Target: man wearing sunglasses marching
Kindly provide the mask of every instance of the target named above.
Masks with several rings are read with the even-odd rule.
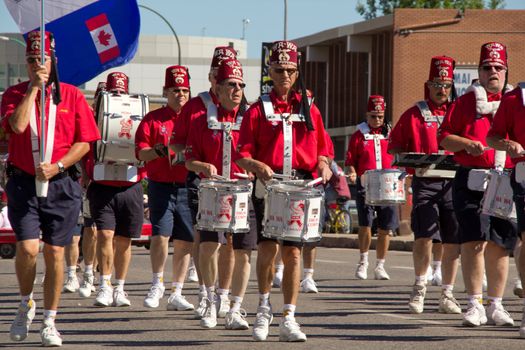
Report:
[[[164,279],[164,268],[168,255],[170,237],[173,237],[172,292],[167,302],[167,310],[176,310],[180,311],[193,310],[194,306],[186,300],[182,293],[183,286],[190,260],[193,242],[193,233],[192,220],[188,204],[187,189],[185,183],[187,173],[183,159],[178,159],[177,154],[168,149],[169,144],[175,122],[180,116],[182,108],[190,98],[190,79],[188,69],[183,66],[169,66],[165,72],[165,82],[162,94],[167,98],[167,105],[154,111],[148,113],[139,124],[135,137],[137,159],[146,162],[146,168],[148,179],[148,203],[152,228],[152,235],[150,249],[150,257],[153,275],[150,290],[144,301],[144,306],[150,308],[157,308],[165,292]]]
[[[329,166],[328,151],[325,139],[325,131],[319,109],[312,103],[307,105],[306,92],[299,94],[293,87],[298,77],[298,55],[296,43],[287,41],[277,41],[272,46],[270,57],[270,76],[273,81],[273,88],[270,95],[264,95],[244,114],[236,157],[237,164],[248,171],[254,173],[259,181],[256,187],[272,179],[274,173],[290,175],[295,171],[304,178],[313,178],[315,173],[322,177],[325,184],[332,175]],[[253,338],[258,341],[266,340],[273,317],[271,305],[269,300],[274,271],[273,267],[279,243],[276,239],[264,237],[262,233],[262,223],[264,212],[264,199],[257,196],[261,189],[256,188],[253,200],[257,220],[258,240],[257,275],[259,291],[259,304],[253,329]],[[302,242],[282,240],[282,258],[284,265],[282,288],[284,300],[283,317],[280,326],[279,341],[306,341],[306,337],[295,320],[295,315],[300,283],[300,261]]]
[[[514,167],[506,152],[488,148],[486,138],[501,99],[507,86],[507,51],[503,44],[496,42],[490,42],[481,46],[479,66],[479,83],[475,83],[468,89],[466,94],[457,99],[449,108],[439,131],[438,139],[442,147],[454,153],[454,160],[461,166],[456,172],[453,189],[453,205],[459,225],[459,239],[461,246],[461,262],[464,280],[468,296],[467,310],[463,315],[463,325],[473,327],[488,324],[503,326],[513,326],[513,320],[501,304],[509,268],[509,253],[513,250],[517,236],[517,225],[511,221],[479,213],[484,192],[484,188],[475,184],[484,182],[485,170],[496,168],[500,170]],[[485,269],[487,274],[488,288],[488,304],[485,310],[482,301],[482,280]]]
[[[427,271],[430,265],[433,241],[439,241],[443,243],[442,283],[442,292],[439,302],[439,312],[457,314],[461,313],[461,308],[453,296],[452,292],[459,264],[459,251],[458,226],[452,204],[452,180],[455,174],[453,171],[433,170],[425,168],[411,169],[407,169],[413,176],[412,180],[413,202],[411,218],[411,227],[415,237],[413,256],[415,281],[408,306],[411,313],[422,313],[424,308],[424,301],[426,293]],[[452,98],[455,97],[453,78],[455,63],[454,59],[446,56],[432,56],[428,80],[425,84],[425,100],[421,101],[403,113],[391,133],[389,148],[389,153],[394,154],[405,152],[413,152],[427,154],[445,153],[439,150],[437,132]],[[439,284],[433,280],[433,284]]]

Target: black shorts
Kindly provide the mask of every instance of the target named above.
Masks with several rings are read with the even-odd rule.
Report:
[[[257,239],[256,230],[250,230],[250,232],[244,233],[229,233],[209,231],[200,231],[200,243],[207,242],[216,242],[222,244],[227,244],[227,240],[226,235],[232,235],[233,249],[236,250],[252,250],[256,249],[257,245]]]
[[[510,221],[481,214],[481,207],[484,192],[471,190],[467,188],[469,170],[471,169],[462,167],[456,171],[456,175],[453,184],[453,204],[459,226],[459,239],[460,243],[464,243],[476,241],[491,241],[506,249],[508,252],[512,251],[517,239],[517,224]]]
[[[358,225],[361,227],[372,227],[375,213],[377,216],[377,227],[382,230],[388,230],[393,231],[399,228],[399,217],[398,208],[396,205],[380,206],[373,206],[365,204],[365,190],[358,177],[357,182],[356,205],[358,213]]]
[[[415,239],[422,238],[427,238],[444,243],[453,244],[459,244],[458,225],[453,207],[452,192],[452,179],[423,178],[414,176],[412,181],[413,201],[413,206],[411,216],[411,228],[414,233]]]
[[[200,182],[200,177],[196,173],[189,171],[186,180],[187,195],[188,197],[188,203],[190,210],[193,225],[197,224],[196,223],[196,217],[198,213],[198,206],[199,202],[198,197],[198,190]]]
[[[511,184],[513,191],[513,199],[515,204],[517,217],[518,233],[518,237],[523,238],[521,233],[525,231],[525,185],[521,183],[517,183],[515,179],[515,169],[513,169],[511,176]]]
[[[88,186],[87,194],[90,204],[91,214],[98,230],[109,230],[114,231],[115,235],[130,238],[139,238],[141,235],[144,218],[143,191],[141,183],[139,182],[130,186],[119,187],[104,185],[94,182]]]

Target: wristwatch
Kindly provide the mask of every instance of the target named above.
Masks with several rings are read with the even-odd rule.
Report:
[[[59,173],[63,173],[65,170],[65,168],[62,162],[60,161],[59,161],[56,163],[58,167]]]

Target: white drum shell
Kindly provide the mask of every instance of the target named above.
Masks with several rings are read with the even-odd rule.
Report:
[[[369,170],[364,173],[365,203],[368,205],[391,205],[404,203],[406,201],[405,184],[405,178],[400,179],[402,172],[395,169],[382,169],[380,170]]]
[[[510,175],[506,173],[501,173],[492,169],[489,173],[489,179],[482,203],[482,213],[491,216],[497,217],[499,218],[516,222],[517,220],[516,208],[513,199],[513,192],[510,181]]]
[[[323,192],[315,188],[303,186],[309,181],[303,181],[299,183],[270,183],[267,187],[267,192],[265,198],[265,213],[263,221],[263,235],[268,238],[272,238],[286,241],[309,242],[315,242],[321,240],[321,227],[324,209],[324,205]]]
[[[252,186],[250,182],[246,181],[233,181],[203,179],[200,183],[199,188],[199,205],[197,219],[196,229],[200,230],[220,232],[242,233],[249,232],[250,228],[249,223],[249,203],[252,190]]]

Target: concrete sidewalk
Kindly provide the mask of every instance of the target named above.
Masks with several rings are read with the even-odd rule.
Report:
[[[322,240],[321,238],[320,246],[326,247],[347,248],[358,248],[358,238],[357,233],[343,234],[323,233]],[[402,235],[391,237],[389,250],[396,251],[412,251],[413,244],[414,238],[412,233],[407,235]],[[372,240],[370,249],[375,249],[377,237],[372,237]]]

